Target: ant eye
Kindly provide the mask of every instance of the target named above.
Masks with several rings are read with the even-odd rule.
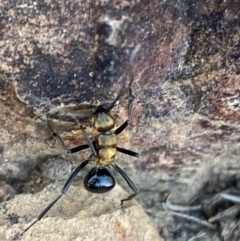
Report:
[[[114,179],[108,170],[105,168],[94,167],[87,175],[84,180],[84,185],[87,191],[94,193],[104,193],[110,191],[115,185],[115,181]]]

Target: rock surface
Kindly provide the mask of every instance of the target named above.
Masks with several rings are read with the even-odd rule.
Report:
[[[73,121],[77,117],[91,138],[96,135],[88,118],[95,105],[112,101],[122,89],[123,93],[115,110],[116,128],[127,119],[127,105],[129,96],[128,83],[133,78],[132,91],[134,96],[131,126],[118,137],[118,145],[141,153],[141,158],[135,159],[118,153],[116,161],[129,175],[140,190],[137,200],[156,223],[160,234],[168,241],[197,240],[239,240],[237,220],[234,216],[237,212],[238,182],[239,143],[240,83],[240,37],[239,0],[223,1],[191,1],[186,0],[176,1],[83,1],[31,1],[19,4],[3,0],[0,6],[0,110],[0,178],[13,187],[19,193],[13,200],[3,203],[1,207],[8,206],[17,199],[23,205],[27,193],[37,195],[54,180],[65,180],[76,166],[90,155],[89,150],[73,155],[67,155],[57,143],[52,142],[46,123],[47,114],[53,129],[61,136],[69,148],[86,142],[80,131]],[[235,197],[234,201],[216,199],[221,193]],[[184,216],[179,210],[197,208],[196,212],[191,212]],[[106,230],[101,228],[94,238],[98,240]],[[126,184],[116,175],[117,182],[127,190]],[[56,215],[52,221],[60,222],[61,216]],[[37,234],[40,224],[33,228]],[[83,177],[84,173],[80,173],[79,180]],[[19,208],[14,213],[19,215]],[[219,224],[217,229],[211,227]],[[215,204],[218,209],[215,213]]]
[[[152,240],[159,241],[163,240],[159,235],[157,230],[148,216],[144,212],[142,208],[134,201],[126,205],[125,209],[120,209],[120,202],[119,198],[126,196],[126,193],[118,186],[111,192],[104,195],[90,194],[84,189],[82,185],[73,185],[66,196],[62,197],[59,201],[46,215],[43,219],[38,222],[21,237],[22,241],[32,240],[36,241],[51,240],[130,240],[134,241],[139,240],[145,241]],[[34,195],[20,195],[5,204],[1,210],[1,215],[0,240],[13,240],[13,238],[20,238],[19,234],[33,222],[43,209],[57,196],[61,189],[60,183],[49,186],[41,192]],[[26,222],[26,218],[28,223],[18,224],[13,223]]]

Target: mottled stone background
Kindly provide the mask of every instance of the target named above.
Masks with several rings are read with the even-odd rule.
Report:
[[[58,143],[54,143],[46,123],[47,114],[53,129],[64,139],[67,146],[72,147],[86,142],[79,128],[69,116],[76,114],[90,136],[96,135],[89,117],[84,117],[98,104],[112,101],[123,88],[123,95],[115,109],[116,127],[127,119],[128,85],[133,78],[132,90],[134,97],[131,124],[127,130],[119,136],[119,145],[141,153],[141,158],[135,159],[119,153],[115,160],[128,174],[138,187],[140,192],[135,201],[128,202],[124,213],[119,211],[119,200],[126,195],[121,187],[130,194],[129,188],[122,179],[114,172],[119,185],[111,193],[104,195],[91,194],[85,191],[81,182],[55,207],[39,222],[23,236],[22,240],[80,240],[192,240],[240,240],[240,232],[238,199],[240,183],[239,157],[240,137],[240,4],[239,0],[162,1],[156,0],[72,1],[41,0],[34,1],[0,0],[0,184],[1,218],[0,222],[1,240],[10,240],[30,223],[58,193],[74,168],[89,156],[89,150],[68,156]],[[236,199],[230,201],[222,198],[221,193],[227,193]],[[80,181],[85,172],[79,175]]]

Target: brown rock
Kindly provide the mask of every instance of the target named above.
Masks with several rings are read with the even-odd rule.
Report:
[[[0,184],[0,203],[8,200],[12,198],[13,198],[13,197],[16,193],[16,192],[12,186],[8,184],[3,181],[1,181]]]
[[[199,166],[205,159],[214,163],[216,156],[228,164],[232,164],[232,159],[228,160],[225,155],[239,155],[238,151],[240,147],[239,136],[239,83],[240,63],[239,42],[240,22],[239,18],[240,6],[238,0],[222,1],[210,0],[190,1],[145,1],[83,1],[73,0],[69,2],[48,0],[40,4],[38,1],[20,4],[5,0],[1,4],[0,25],[1,29],[0,40],[0,177],[13,185],[18,192],[37,192],[50,183],[45,176],[53,180],[66,177],[65,171],[70,171],[90,153],[82,152],[65,158],[60,163],[65,170],[60,171],[56,161],[64,151],[58,146],[51,147],[46,143],[50,136],[46,126],[46,113],[56,117],[55,123],[51,119],[55,131],[59,133],[69,147],[85,143],[80,131],[69,118],[73,111],[83,115],[93,108],[92,104],[104,103],[112,100],[133,77],[133,94],[135,98],[133,105],[132,124],[118,139],[119,145],[142,153],[141,158],[135,160],[124,155],[118,154],[115,161],[124,168],[140,189],[137,199],[156,222],[160,231],[168,241],[196,240],[200,238],[204,240],[220,240],[218,236],[219,230],[202,233],[197,229],[184,229],[185,223],[180,219],[175,219],[162,209],[169,194],[181,183],[188,183],[190,187],[184,197],[178,198],[177,193],[174,199],[180,204],[203,199],[205,204],[212,202],[205,199],[204,182],[211,175],[217,178],[208,185],[208,190],[224,189],[227,182],[221,181],[228,176],[223,168],[217,170],[217,176],[213,172],[197,179],[198,183],[192,178],[197,172]],[[128,89],[119,101],[116,127],[127,119],[127,109]],[[88,134],[92,137],[96,135],[87,117],[78,121],[85,125]],[[232,221],[222,229],[226,234],[231,231]],[[212,213],[211,206],[204,209]],[[65,110],[60,110],[63,105]],[[53,160],[53,165],[48,164]]]
[[[84,189],[82,185],[73,185],[65,196],[38,222],[22,236],[21,240],[25,241],[30,240],[34,241],[53,240],[128,240],[157,241],[163,240],[159,235],[157,229],[139,205],[134,200],[127,204],[125,209],[120,209],[120,199],[127,194],[117,185],[111,192],[102,195],[96,194],[91,194]],[[35,220],[38,215],[58,194],[61,185],[58,184],[49,186],[41,192],[34,195],[20,195],[5,204],[1,209],[1,215],[0,240],[10,240],[25,229],[29,224]],[[18,223],[25,218],[28,219],[27,224],[12,224],[10,217],[14,214],[18,216]]]

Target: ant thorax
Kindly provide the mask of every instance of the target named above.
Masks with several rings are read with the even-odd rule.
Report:
[[[98,148],[99,154],[98,152],[99,158],[97,164],[101,166],[109,165],[113,163],[115,158],[116,152],[117,139],[115,133],[114,133],[110,131],[106,131],[98,135],[96,139],[96,143]]]
[[[96,142],[99,149],[105,148],[107,147],[111,147],[115,148],[117,144],[117,139],[115,133],[114,133],[110,131],[106,131],[108,132],[104,132],[100,134],[96,137]]]

